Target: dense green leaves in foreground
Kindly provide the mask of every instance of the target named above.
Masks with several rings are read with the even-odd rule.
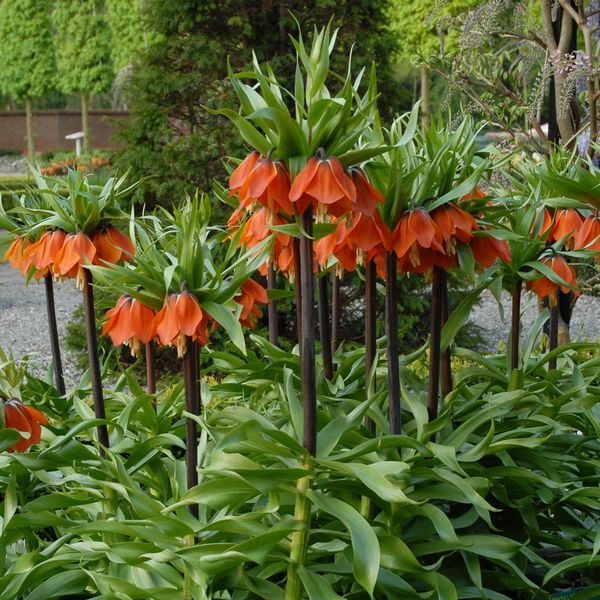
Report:
[[[19,389],[23,399],[42,408],[52,421],[37,452],[0,455],[0,600],[64,598],[73,595],[82,598],[283,598],[291,535],[302,526],[294,517],[296,483],[303,476],[313,480],[308,494],[312,508],[308,554],[299,574],[307,597],[313,600],[336,598],[483,598],[498,599],[547,598],[549,592],[570,587],[573,581],[595,582],[599,563],[597,527],[600,414],[596,405],[599,358],[584,345],[566,347],[559,356],[559,370],[547,373],[547,359],[526,351],[522,369],[507,378],[505,356],[485,358],[463,350],[457,389],[448,397],[438,420],[427,423],[425,388],[417,374],[418,353],[403,364],[405,423],[403,435],[372,438],[361,424],[368,413],[385,432],[383,393],[368,404],[364,402],[362,353],[338,351],[338,369],[333,381],[319,380],[319,432],[317,457],[311,460],[303,453],[297,358],[256,337],[247,358],[222,352],[211,355],[217,369],[231,373],[219,382],[209,378],[203,382],[205,409],[199,451],[201,474],[199,485],[185,493],[181,385],[162,392],[155,413],[150,399],[127,372],[119,380],[107,403],[111,424],[111,451],[102,459],[89,441],[96,431],[86,377],[73,397],[60,399],[49,385],[18,372],[7,360],[1,368],[4,391]],[[198,521],[187,510],[192,502],[201,505]],[[1,438],[0,447],[15,442]]]

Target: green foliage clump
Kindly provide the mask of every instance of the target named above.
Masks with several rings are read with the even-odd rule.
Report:
[[[38,98],[49,92],[55,84],[55,57],[50,22],[49,3],[44,0],[13,0],[0,3],[0,38],[3,47],[0,53],[0,90],[11,98],[18,100]]]
[[[58,74],[57,75],[58,87],[66,94],[96,93],[108,90],[112,81],[112,65],[110,61],[110,33],[103,9],[103,3],[98,0],[62,0],[54,5],[53,17]]]

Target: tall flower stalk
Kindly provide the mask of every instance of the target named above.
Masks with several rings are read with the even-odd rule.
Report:
[[[56,388],[61,395],[65,395],[66,391],[63,369],[56,315],[52,274],[48,273],[44,277],[46,301],[47,313],[54,375]]]
[[[294,41],[297,52],[297,63],[294,90],[283,90],[270,67],[262,68],[255,59],[251,71],[237,76],[231,73],[231,81],[240,102],[240,113],[225,108],[216,112],[231,119],[252,151],[230,176],[229,194],[239,199],[235,220],[247,212],[247,207],[259,208],[241,227],[241,238],[254,243],[258,235],[248,236],[257,212],[263,211],[265,227],[271,230],[279,270],[290,270],[291,262],[284,249],[293,248],[293,255],[300,362],[300,383],[304,414],[302,442],[307,455],[299,459],[306,468],[311,468],[311,457],[317,453],[317,407],[315,349],[315,244],[341,227],[348,229],[359,212],[373,212],[352,173],[353,168],[382,152],[383,146],[376,144],[359,145],[359,140],[377,119],[375,82],[373,75],[364,96],[358,95],[359,80],[353,81],[349,70],[336,94],[327,88],[330,55],[336,35],[327,27],[314,34],[311,49],[305,47],[302,37]],[[286,600],[299,600],[304,593],[299,571],[307,552],[311,507],[306,494],[311,481],[302,477],[297,484],[295,516],[303,522],[303,529],[293,534],[287,583]],[[330,333],[327,278],[325,273],[318,280],[321,348],[323,355],[323,375],[331,379],[333,373],[332,344]],[[291,235],[294,241],[290,244],[282,238],[283,233]],[[325,271],[331,266],[316,261]],[[247,78],[253,80],[252,86],[242,82]],[[289,107],[289,98],[293,100],[293,112]]]

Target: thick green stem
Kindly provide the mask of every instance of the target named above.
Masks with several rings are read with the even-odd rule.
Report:
[[[299,567],[303,565],[305,561],[308,544],[311,516],[311,506],[306,494],[310,486],[310,477],[304,477],[298,480],[296,491],[296,496],[294,516],[296,520],[302,523],[302,529],[293,533],[290,554],[290,560],[288,566],[285,600],[300,600],[303,596],[303,587],[298,572]]]

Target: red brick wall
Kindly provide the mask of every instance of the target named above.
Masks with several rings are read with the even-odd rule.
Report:
[[[82,130],[81,121],[81,113],[77,111],[55,110],[41,110],[35,112],[33,120],[36,152],[63,149],[75,149],[75,140],[65,140],[66,135]],[[89,119],[91,134],[91,148],[111,149],[118,148],[118,144],[113,139],[114,125],[109,121],[127,119],[129,115],[127,111],[91,110]],[[26,153],[26,124],[24,111],[0,112],[0,150],[20,150]]]

